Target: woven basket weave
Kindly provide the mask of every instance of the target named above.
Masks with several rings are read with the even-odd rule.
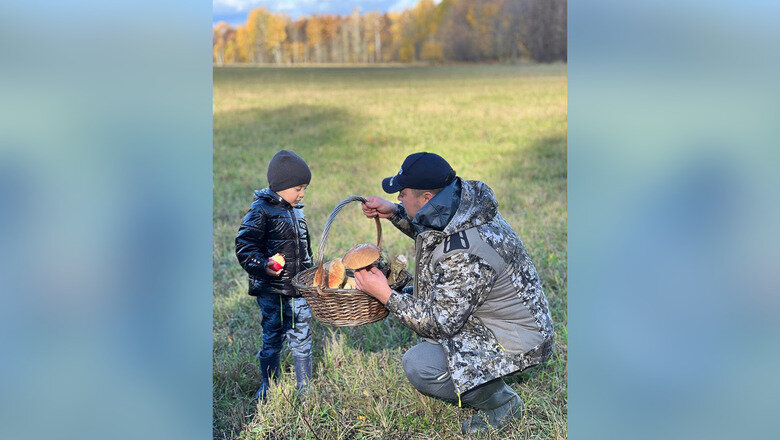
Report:
[[[325,225],[319,247],[317,265],[298,273],[291,282],[296,289],[306,300],[315,316],[320,322],[334,326],[341,327],[356,326],[375,322],[385,318],[388,314],[388,310],[379,301],[362,291],[354,289],[329,289],[325,285],[328,276],[323,277],[322,285],[314,285],[313,281],[316,271],[323,266],[324,250],[331,224],[341,209],[349,203],[354,201],[367,202],[365,198],[358,196],[352,196],[343,200],[334,208]],[[390,288],[394,290],[400,290],[412,279],[408,271],[403,270],[397,280],[391,280]],[[381,254],[382,242],[382,232],[379,218],[375,218],[377,233],[377,244]]]

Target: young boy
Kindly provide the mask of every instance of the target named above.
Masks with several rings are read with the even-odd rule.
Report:
[[[311,311],[307,303],[292,286],[291,281],[298,272],[313,266],[309,234],[300,202],[311,179],[311,173],[305,161],[290,150],[280,150],[270,161],[267,173],[269,187],[254,193],[254,200],[239,229],[235,242],[238,261],[249,275],[249,295],[255,296],[262,313],[263,345],[258,354],[262,375],[262,383],[255,395],[255,399],[265,399],[270,379],[280,375],[280,353],[285,334],[293,356],[298,392],[303,395],[312,376],[311,333],[309,326]],[[273,270],[273,263],[268,259],[278,253],[284,257],[284,266],[278,270]]]

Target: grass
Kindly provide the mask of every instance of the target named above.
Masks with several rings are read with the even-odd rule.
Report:
[[[279,148],[291,148],[308,161],[313,177],[304,204],[316,254],[327,215],[340,200],[351,195],[381,194],[380,178],[396,173],[406,154],[424,150],[442,154],[462,177],[487,182],[498,196],[500,212],[520,235],[541,276],[552,311],[556,334],[556,354],[546,365],[508,380],[527,404],[525,419],[502,435],[489,435],[485,438],[566,439],[567,396],[566,145],[566,67],[562,65],[535,66],[483,66],[347,68],[214,68],[214,330],[213,361],[214,437],[250,439],[445,439],[459,436],[459,422],[474,413],[421,395],[406,380],[400,363],[403,353],[417,342],[417,336],[393,318],[357,328],[335,328],[314,322],[314,377],[310,396],[302,406],[295,401],[291,354],[285,353],[283,378],[273,388],[268,403],[258,406],[250,401],[261,379],[255,356],[261,345],[260,311],[246,292],[246,275],[235,260],[233,240],[239,223],[250,203],[253,189],[264,188],[267,163]],[[354,244],[376,240],[373,222],[363,217],[357,203],[344,207],[331,228],[324,252],[326,259],[341,255]],[[412,264],[414,242],[383,221],[384,246],[388,255],[405,254]]]

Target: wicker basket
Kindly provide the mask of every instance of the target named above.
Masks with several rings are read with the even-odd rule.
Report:
[[[358,196],[351,196],[340,202],[331,213],[325,225],[319,247],[317,265],[299,273],[293,278],[292,283],[296,290],[303,295],[318,320],[323,323],[339,327],[356,326],[375,322],[385,318],[388,314],[388,310],[379,301],[362,291],[354,289],[328,289],[324,284],[327,277],[323,277],[323,285],[312,285],[315,273],[323,264],[324,250],[330,227],[335,217],[342,208],[349,203],[355,201],[366,202],[365,198]],[[412,279],[408,271],[403,270],[397,280],[391,280],[390,287],[394,290],[400,290]],[[375,218],[377,233],[377,246],[382,249],[382,233],[379,218]]]

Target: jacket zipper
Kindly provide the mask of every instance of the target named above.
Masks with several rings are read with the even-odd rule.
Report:
[[[414,293],[419,292],[418,288],[419,270],[419,264],[421,248],[420,243],[420,235],[418,234],[415,239],[415,262],[414,285]]]
[[[296,264],[300,264],[300,261],[298,249],[300,243],[297,219],[294,212],[294,208],[291,204],[290,211],[293,225],[293,229],[295,234],[295,248]],[[292,321],[292,328],[295,328],[295,313],[294,300],[291,305]]]

